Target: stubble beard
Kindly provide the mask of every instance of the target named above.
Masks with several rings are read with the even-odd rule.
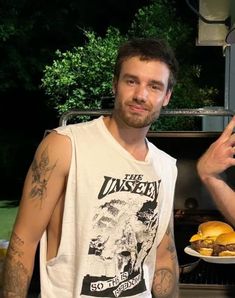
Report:
[[[126,109],[125,110],[125,105],[121,105],[120,103],[116,103],[115,106],[114,113],[116,116],[117,117],[128,126],[134,128],[144,128],[148,127],[159,118],[160,112],[161,111],[155,111],[149,112],[149,114],[144,117],[137,114],[132,113],[128,113]]]

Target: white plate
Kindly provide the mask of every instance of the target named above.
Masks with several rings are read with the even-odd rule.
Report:
[[[214,263],[228,264],[232,264],[235,263],[235,255],[234,257],[228,256],[221,256],[223,257],[215,256],[205,256],[200,254],[194,250],[189,246],[186,246],[184,250],[186,254],[200,258],[207,262]]]

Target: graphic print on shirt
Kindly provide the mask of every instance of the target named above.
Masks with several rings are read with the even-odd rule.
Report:
[[[130,174],[126,174],[123,179],[119,179],[105,176],[102,186],[98,195],[98,202],[92,224],[92,236],[90,240],[88,255],[88,267],[87,274],[83,279],[82,291],[81,294],[97,297],[128,297],[142,293],[146,290],[146,284],[144,278],[143,264],[154,242],[158,225],[159,216],[158,211],[158,197],[161,181],[145,181],[142,175]]]

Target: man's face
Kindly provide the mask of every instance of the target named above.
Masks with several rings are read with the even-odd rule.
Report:
[[[166,64],[162,62],[153,60],[149,61],[143,61],[138,58],[140,57],[133,57],[123,62],[118,80],[114,84],[113,88],[115,93],[115,110],[114,112],[117,117],[129,127],[140,128],[148,126],[159,117],[162,106],[166,106],[168,104],[171,94],[171,92],[167,90],[168,81],[170,72]]]

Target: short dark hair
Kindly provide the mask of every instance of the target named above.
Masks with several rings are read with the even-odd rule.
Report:
[[[133,57],[140,57],[141,60],[155,60],[160,61],[164,63],[169,67],[170,72],[167,90],[172,90],[176,82],[178,71],[178,63],[175,57],[175,55],[172,49],[167,42],[161,39],[153,38],[136,38],[126,42],[120,46],[118,52],[114,69],[114,79],[118,79],[121,71],[122,63],[127,59]]]

